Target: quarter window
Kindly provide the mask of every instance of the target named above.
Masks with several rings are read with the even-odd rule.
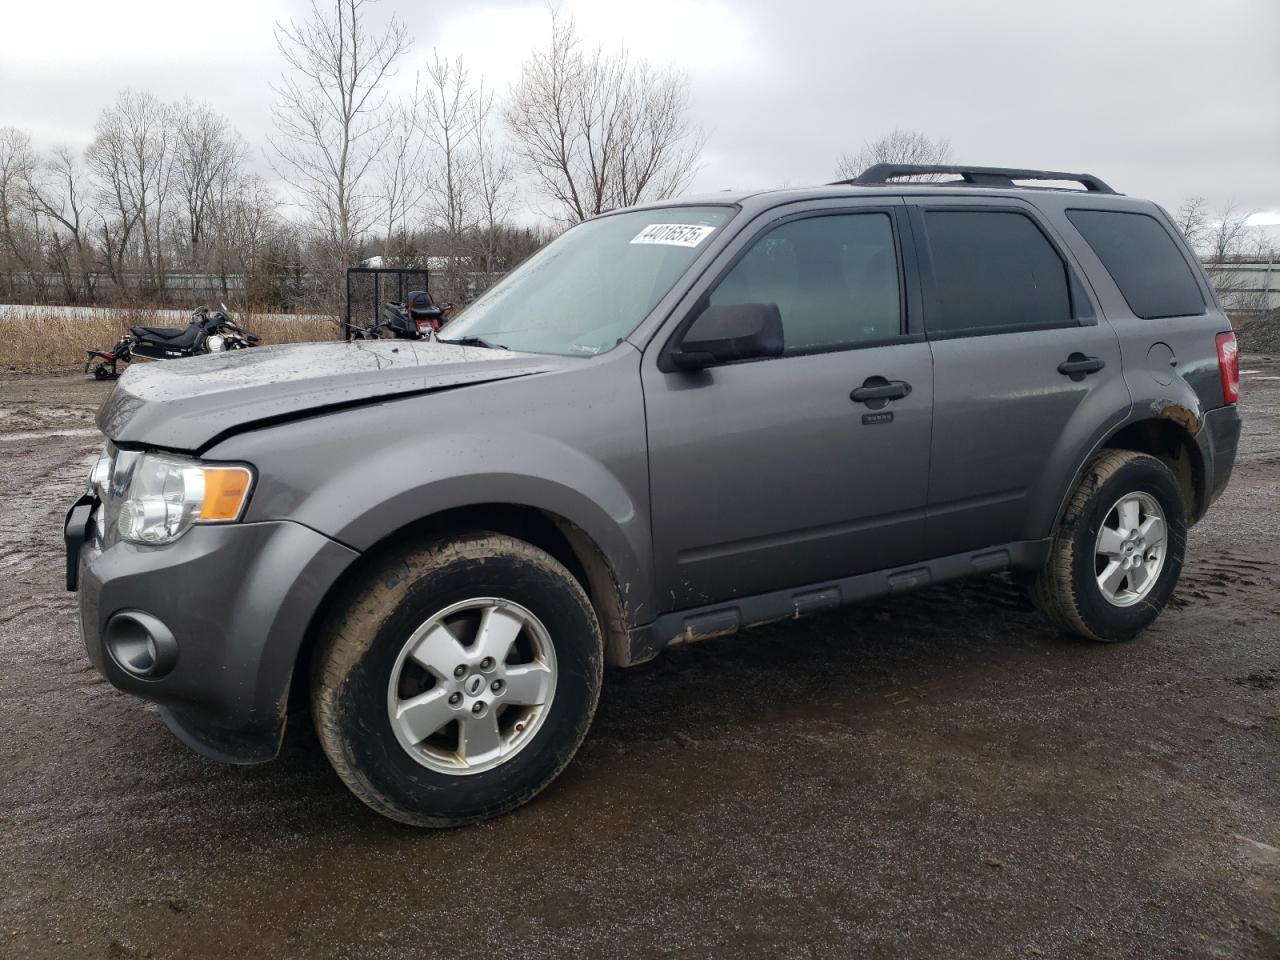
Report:
[[[775,303],[783,321],[785,354],[812,352],[893,338],[901,332],[901,296],[893,223],[885,212],[812,217],[785,223],[762,236],[721,281],[709,298],[709,304]]]
[[[1106,267],[1134,314],[1144,319],[1199,315],[1205,312],[1205,302],[1189,266],[1169,232],[1153,217],[1143,214],[1115,211],[1077,209],[1068,211],[1067,216]]]
[[[924,215],[933,274],[933,295],[925,318],[930,334],[996,333],[1005,328],[1065,326],[1073,323],[1067,266],[1038,226],[1028,216],[1012,211],[930,210]]]

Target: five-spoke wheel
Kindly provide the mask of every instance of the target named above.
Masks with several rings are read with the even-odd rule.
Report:
[[[420,826],[450,826],[491,817],[528,801],[561,771],[581,743],[596,707],[603,670],[603,644],[596,615],[582,585],[562,563],[532,544],[498,533],[470,533],[387,551],[365,570],[336,610],[312,662],[312,704],[317,733],[334,769],[360,800],[389,817]]]
[[[1137,603],[1147,596],[1163,568],[1167,535],[1164,513],[1154,496],[1138,491],[1124,494],[1108,511],[1099,529],[1095,549],[1095,563],[1099,587],[1106,599],[1117,606],[1124,607]]]
[[[530,611],[514,602],[493,598],[475,598],[451,604],[422,624],[407,640],[391,672],[386,706],[396,738],[414,759],[431,769],[453,774],[469,774],[484,771],[511,758],[537,734],[548,712],[556,687],[556,652],[544,624]]]
[[[1186,498],[1168,464],[1150,455],[1126,450],[1105,450],[1088,466],[1069,502],[1050,545],[1049,560],[1037,576],[1030,592],[1039,609],[1051,620],[1078,635],[1102,641],[1126,640],[1153,621],[1171,597],[1180,572],[1186,542]]]

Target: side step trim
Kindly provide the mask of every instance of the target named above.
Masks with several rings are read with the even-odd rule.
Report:
[[[660,615],[652,622],[630,630],[630,663],[635,664],[651,659],[667,646],[731,635],[742,629],[774,621],[807,616],[870,599],[909,592],[943,582],[1010,569],[1035,569],[1046,563],[1051,540],[1013,542],[1002,546],[952,555],[930,561],[862,574],[818,584],[811,584]]]

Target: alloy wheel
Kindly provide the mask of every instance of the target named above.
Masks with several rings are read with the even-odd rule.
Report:
[[[1096,539],[1095,552],[1095,573],[1100,590],[1109,603],[1119,607],[1131,606],[1143,600],[1155,585],[1163,568],[1167,551],[1167,522],[1158,501],[1148,493],[1137,491],[1124,494],[1106,513]]]
[[[555,653],[549,633],[539,619],[525,607],[500,598],[476,598],[449,605],[417,628],[404,644],[390,675],[387,698],[388,717],[398,741],[412,758],[433,771],[459,775],[479,773],[505,763],[531,741],[547,717],[555,692],[557,673]]]

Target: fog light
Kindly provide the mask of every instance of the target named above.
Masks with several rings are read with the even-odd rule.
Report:
[[[130,675],[143,679],[157,679],[169,673],[176,664],[178,649],[176,640],[166,626],[157,618],[141,611],[123,611],[116,614],[108,621],[104,634],[104,646],[114,663]]]

